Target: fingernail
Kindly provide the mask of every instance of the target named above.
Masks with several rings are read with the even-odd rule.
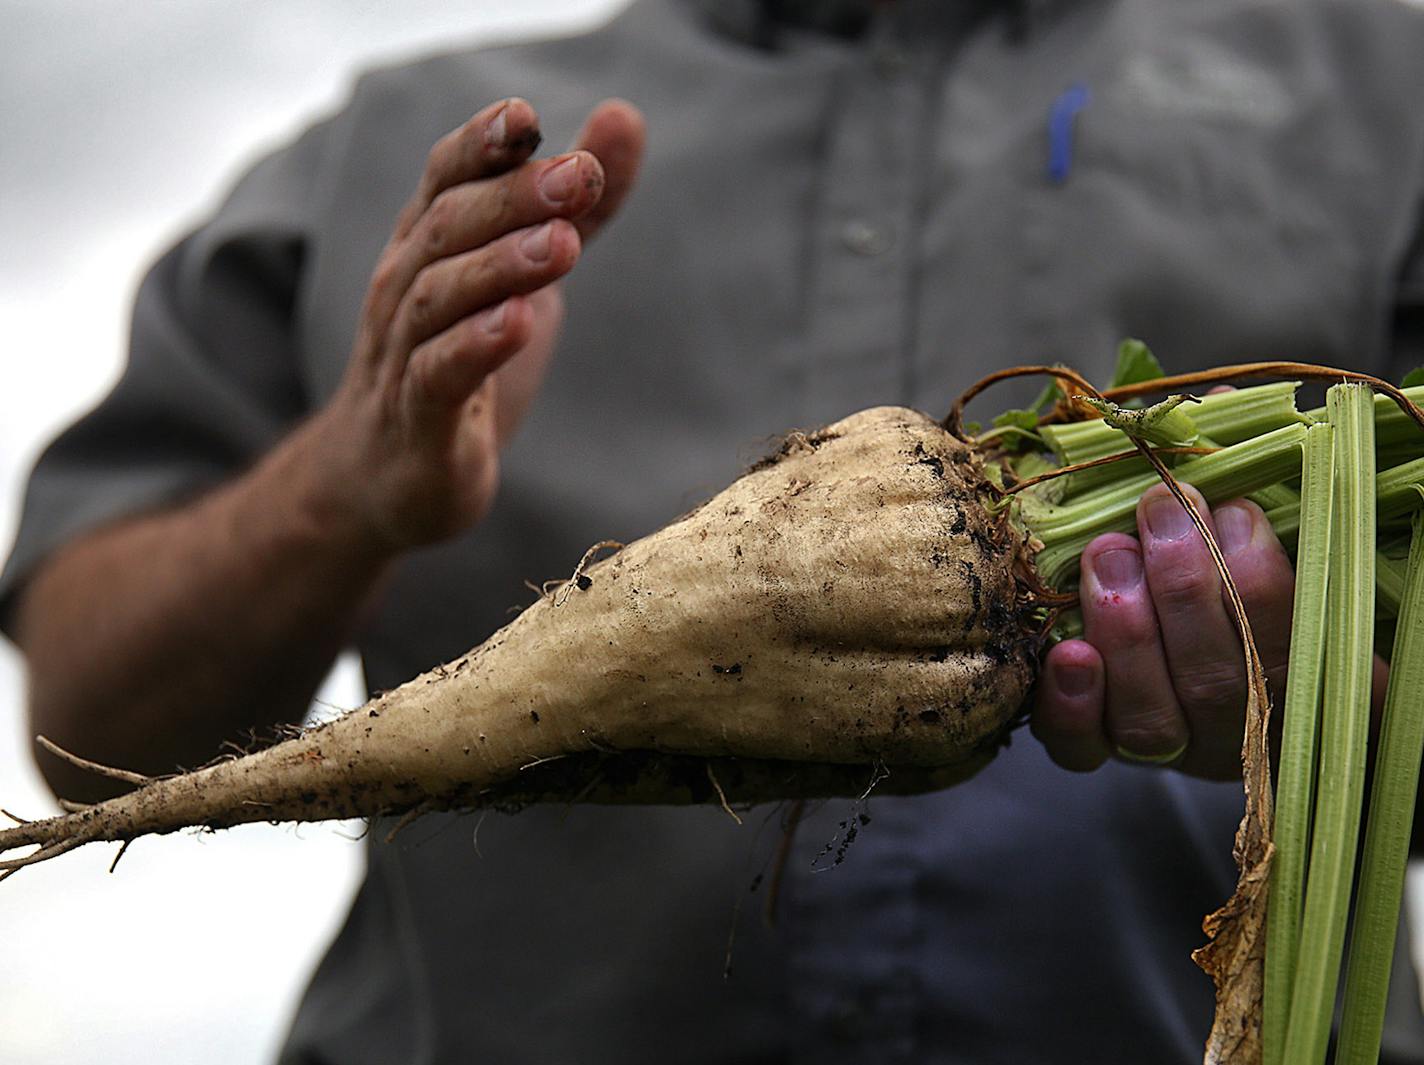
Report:
[[[549,258],[551,251],[551,239],[552,223],[544,223],[531,230],[520,239],[519,246],[525,257],[534,262],[543,262]]]
[[[1148,500],[1145,510],[1146,525],[1153,537],[1160,540],[1178,540],[1194,532],[1195,528],[1190,516],[1182,505],[1170,494],[1155,495]]]
[[[1124,592],[1134,590],[1141,584],[1143,577],[1142,561],[1138,551],[1132,548],[1113,548],[1094,556],[1090,567],[1098,584],[1105,590],[1111,592]]]
[[[1248,507],[1237,505],[1227,505],[1217,509],[1213,514],[1218,542],[1223,552],[1230,554],[1238,552],[1246,548],[1253,538],[1255,525],[1254,516]]]
[[[570,156],[544,172],[539,179],[539,189],[546,199],[555,203],[560,203],[569,199],[575,192],[578,182],[579,159],[575,156]]]
[[[485,142],[487,147],[494,148],[501,148],[507,145],[507,123],[506,119],[507,105],[504,105],[487,124],[485,131]]]
[[[1077,665],[1057,665],[1054,671],[1056,681],[1061,692],[1071,698],[1089,693],[1094,686],[1095,674],[1093,670],[1085,666]]]
[[[1115,745],[1115,751],[1120,758],[1135,763],[1155,765],[1168,765],[1176,761],[1185,753],[1187,745],[1183,744],[1177,749],[1161,754],[1144,754],[1131,751],[1120,745]]]
[[[506,302],[502,302],[492,307],[480,312],[481,326],[487,333],[498,334],[503,328],[506,310]]]

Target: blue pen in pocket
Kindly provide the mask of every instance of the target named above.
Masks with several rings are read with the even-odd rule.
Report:
[[[1048,152],[1047,177],[1052,184],[1063,184],[1066,180],[1072,167],[1074,127],[1077,114],[1089,103],[1090,93],[1084,84],[1074,84],[1062,92],[1054,101],[1050,109],[1047,128],[1048,136]]]

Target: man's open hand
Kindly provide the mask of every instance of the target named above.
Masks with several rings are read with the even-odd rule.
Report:
[[[531,162],[540,139],[537,115],[527,101],[511,99],[488,107],[433,146],[417,191],[404,209],[373,273],[347,375],[333,400],[314,420],[307,434],[324,512],[351,524],[354,533],[392,552],[451,536],[477,521],[489,507],[498,483],[498,453],[537,390],[556,340],[563,311],[558,281],[574,267],[586,240],[615,212],[634,182],[643,146],[643,118],[630,104],[608,100],[593,111],[571,152]]]

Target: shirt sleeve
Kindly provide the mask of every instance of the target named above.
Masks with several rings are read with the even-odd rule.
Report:
[[[310,252],[312,189],[318,184],[324,127],[317,127],[286,149],[260,162],[241,179],[213,218],[160,257],[141,285],[134,308],[127,365],[114,389],[90,412],[60,434],[39,457],[28,482],[16,541],[0,576],[0,628],[7,632],[16,592],[43,559],[60,546],[86,532],[128,516],[176,505],[241,472],[289,430],[309,407],[297,358],[297,320],[304,264]]]

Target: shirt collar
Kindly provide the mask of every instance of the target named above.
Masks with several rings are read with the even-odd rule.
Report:
[[[877,0],[685,0],[716,28],[747,43],[766,45],[779,28],[792,27],[806,29],[848,39],[859,37],[868,25]]]

